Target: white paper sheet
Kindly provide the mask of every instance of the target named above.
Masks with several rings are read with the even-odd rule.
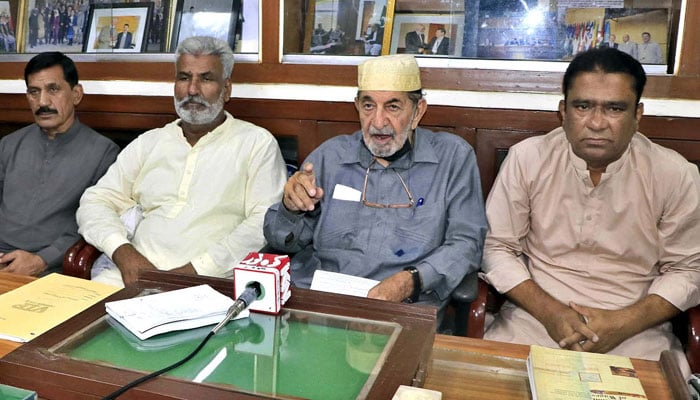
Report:
[[[361,297],[367,297],[368,291],[379,283],[379,281],[338,273],[320,270],[316,270],[310,288],[314,290]]]

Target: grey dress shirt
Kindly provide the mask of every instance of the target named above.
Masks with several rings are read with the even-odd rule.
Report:
[[[416,203],[413,208],[371,208],[358,201],[340,199],[338,194],[347,187],[355,190],[356,195],[362,192],[366,171],[373,157],[362,142],[362,131],[332,138],[311,153],[306,162],[313,163],[318,187],[324,188],[324,195],[314,212],[293,215],[280,203],[273,205],[266,214],[264,232],[267,240],[273,247],[295,253],[292,259],[292,278],[294,286],[309,287],[315,270],[320,269],[378,280],[382,280],[409,266],[416,266],[424,284],[419,301],[440,307],[446,304],[450,294],[466,274],[479,268],[486,229],[484,205],[475,155],[469,144],[457,136],[446,133],[435,133],[418,127],[412,150],[386,167],[376,163],[371,166],[366,191],[367,201],[385,204],[408,204],[408,196],[397,175],[401,175]]]
[[[87,187],[94,185],[116,158],[119,148],[115,143],[76,120],[67,132],[58,134],[52,141],[35,123],[0,139],[0,251],[5,252],[20,249],[38,254],[47,264],[46,273],[60,271],[63,256],[68,247],[77,241],[78,237],[75,215],[81,195]]]

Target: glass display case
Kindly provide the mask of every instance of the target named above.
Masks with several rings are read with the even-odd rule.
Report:
[[[284,2],[285,38],[294,43],[285,43],[285,59],[296,62],[315,60],[301,55],[349,56],[371,56],[404,53],[414,54],[418,57],[443,61],[422,61],[423,66],[459,66],[458,60],[510,60],[566,63],[579,52],[592,48],[611,46],[631,54],[655,72],[672,71],[679,27],[679,17],[682,5],[680,0],[616,0],[594,1],[564,0],[297,0]]]
[[[212,35],[228,41],[236,53],[244,54],[259,53],[259,0],[162,0],[135,2],[123,0],[75,0],[71,1],[47,0],[11,0],[0,2],[0,52],[11,53],[37,53],[47,51],[60,51],[66,53],[172,53],[184,37],[196,35]]]
[[[183,366],[172,371],[167,375],[184,380],[212,385],[239,391],[275,396],[313,399],[346,398],[365,398],[402,328],[398,324],[305,312],[298,310],[284,310],[279,316],[251,313],[250,317],[230,322],[210,340],[200,353]],[[164,334],[141,341],[107,315],[48,351],[58,356],[115,367],[150,373],[187,356],[208,334],[212,327],[206,327]]]

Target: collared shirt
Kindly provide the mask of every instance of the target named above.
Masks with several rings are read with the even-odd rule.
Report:
[[[593,186],[585,161],[574,154],[562,128],[558,128],[547,135],[529,139],[511,147],[487,201],[489,232],[486,239],[483,268],[487,280],[501,293],[507,292],[527,279],[531,279],[564,305],[572,301],[587,306],[605,309],[619,309],[633,304],[650,294],[657,294],[681,310],[700,304],[700,174],[695,166],[673,151],[655,144],[639,133],[634,134],[629,147],[619,159],[609,165],[597,186]],[[486,338],[501,340],[507,330],[512,340],[521,343],[549,336],[542,326],[522,310],[503,312],[493,333],[489,328]],[[667,347],[674,338],[668,327],[655,327],[642,342],[633,337],[620,346],[636,347],[634,356],[659,359],[655,346],[646,342],[648,338]],[[520,325],[512,322],[530,320]]]
[[[659,44],[651,41],[647,43],[642,42],[638,44],[637,48],[638,54],[638,60],[643,64],[663,64],[662,53]]]
[[[324,189],[324,195],[314,212],[297,215],[290,212],[279,202],[268,211],[265,221],[265,236],[273,247],[296,253],[292,260],[292,279],[295,286],[309,287],[315,269],[320,269],[378,280],[383,280],[409,266],[417,267],[423,282],[423,293],[420,300],[438,306],[444,305],[449,295],[467,273],[478,269],[486,226],[480,182],[474,151],[464,140],[452,134],[432,132],[419,128],[415,130],[413,149],[385,168],[376,162],[371,165],[366,192],[367,201],[384,204],[406,204],[410,199],[396,174],[401,175],[416,203],[413,208],[376,208],[365,206],[360,200],[367,168],[374,158],[362,143],[362,132],[335,137],[325,142],[309,156],[306,162],[313,162],[317,185]]]
[[[619,50],[624,52],[630,55],[636,59],[638,58],[637,45],[637,44],[631,41],[626,41],[628,42],[623,42],[619,44],[618,49]]]
[[[433,45],[431,51],[433,54],[437,54],[438,52],[438,50],[442,40],[442,38],[439,38],[435,40]]]
[[[119,149],[115,143],[76,120],[66,132],[57,134],[52,141],[35,123],[3,138],[0,142],[0,251],[5,252],[19,249],[38,254],[47,264],[46,272],[60,272],[64,253],[79,238],[75,216],[80,197],[86,188],[95,184],[117,157]]]
[[[286,181],[286,169],[278,146],[273,136],[264,129],[244,121],[234,119],[228,112],[223,123],[205,135],[193,147],[186,141],[178,120],[140,135],[124,149],[113,166],[95,186],[87,190],[81,201],[77,216],[81,234],[90,242],[110,256],[120,246],[128,242],[126,230],[119,218],[120,214],[138,203],[143,211],[143,217],[136,229],[131,244],[160,270],[171,270],[191,262],[199,275],[231,277],[233,267],[246,255],[263,247],[262,225],[264,214],[269,206],[281,198],[283,186]]]

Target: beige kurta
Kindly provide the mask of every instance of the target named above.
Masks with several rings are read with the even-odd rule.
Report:
[[[700,303],[700,176],[696,167],[678,154],[655,144],[639,133],[635,134],[629,147],[620,159],[609,165],[598,186],[593,186],[584,161],[573,153],[561,127],[546,135],[525,140],[511,148],[487,201],[487,215],[490,227],[486,238],[483,266],[485,277],[500,293],[507,292],[525,280],[531,279],[558,300],[566,304],[571,301],[587,306],[605,309],[618,309],[635,303],[649,294],[657,294],[682,310]],[[541,324],[528,313],[508,302],[487,330],[485,339],[558,347]],[[614,349],[610,353],[657,360],[662,350],[676,350],[680,363],[686,363],[679,342],[671,332],[670,322],[633,336]],[[689,374],[687,363],[680,367]]]

